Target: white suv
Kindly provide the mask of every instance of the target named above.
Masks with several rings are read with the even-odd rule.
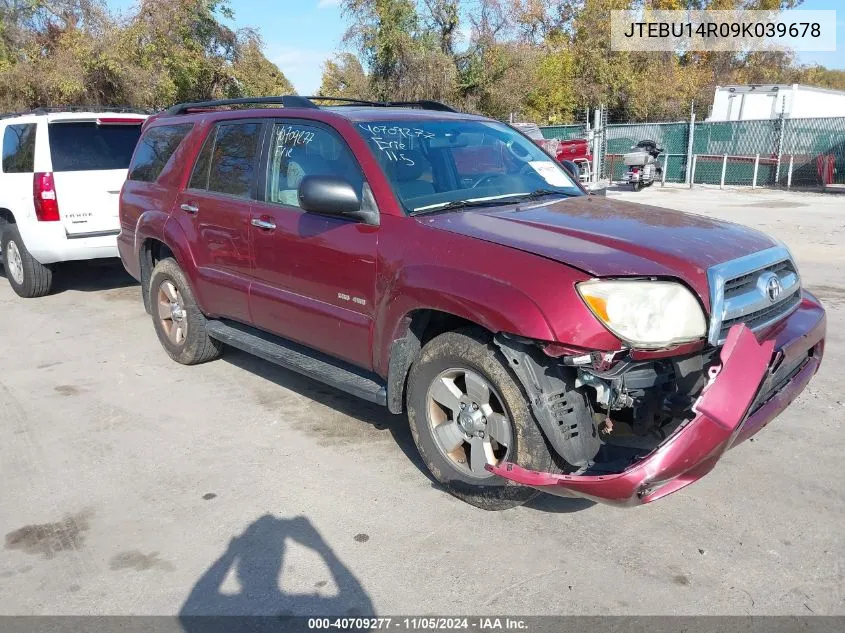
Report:
[[[2,164],[0,168],[0,243],[6,275],[14,291],[22,297],[38,297],[48,293],[52,282],[52,265],[63,261],[118,257],[116,238],[119,232],[118,206],[119,194],[146,115],[117,109],[102,111],[51,111],[43,109],[25,113],[0,116],[0,137],[2,141]]]

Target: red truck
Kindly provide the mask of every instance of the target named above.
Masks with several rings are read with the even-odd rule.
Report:
[[[552,157],[511,126],[432,102],[382,103],[292,96],[181,104],[147,120],[121,192],[119,250],[125,267],[141,284],[144,303],[162,346],[173,359],[186,365],[212,360],[229,344],[399,413],[406,412],[414,440],[433,477],[450,492],[484,509],[502,509],[526,502],[537,490],[624,505],[648,503],[679,489],[708,473],[726,450],[761,430],[803,390],[821,363],[825,333],[824,307],[804,288],[787,247],[757,231],[713,219],[587,195]],[[487,147],[483,166],[470,160],[479,147]]]

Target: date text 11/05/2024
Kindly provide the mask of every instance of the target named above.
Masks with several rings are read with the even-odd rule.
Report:
[[[354,631],[385,630],[394,630],[437,631],[460,630],[499,631],[513,630],[528,631],[528,624],[525,619],[509,617],[446,617],[424,616],[422,617],[366,617],[344,618],[309,618],[307,624],[309,630],[350,630]]]

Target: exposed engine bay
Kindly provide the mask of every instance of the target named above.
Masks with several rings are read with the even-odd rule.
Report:
[[[694,417],[693,405],[707,383],[709,367],[719,364],[717,350],[713,349],[685,356],[643,361],[632,360],[627,351],[606,354],[599,352],[550,358],[532,341],[497,335],[496,342],[527,391],[533,412],[552,447],[566,464],[558,464],[572,474],[599,474],[620,472],[655,449],[683,423]]]

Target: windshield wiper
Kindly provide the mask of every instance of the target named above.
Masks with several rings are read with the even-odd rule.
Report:
[[[569,197],[572,195],[559,190],[543,189],[537,189],[531,192],[523,192],[473,199],[459,200],[416,208],[409,215],[414,216],[432,213],[446,212],[458,209],[474,207],[491,206],[503,204],[512,204],[515,199],[519,201],[524,200],[536,200],[549,195],[559,195]]]
[[[514,194],[514,196],[524,200],[536,200],[551,195],[559,195],[569,197],[572,195],[563,191],[540,188],[526,194]]]
[[[414,216],[432,213],[445,212],[458,209],[473,207],[491,206],[501,204],[503,199],[513,197],[510,195],[505,196],[497,196],[490,198],[485,198],[461,200],[452,201],[445,203],[416,208],[409,215]],[[528,194],[514,194],[517,195],[530,195]]]

